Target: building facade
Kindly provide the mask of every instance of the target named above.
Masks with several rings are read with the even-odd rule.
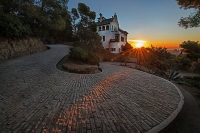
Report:
[[[97,27],[98,34],[102,37],[102,44],[104,48],[108,50],[112,53],[120,53],[122,50],[122,44],[124,47],[127,42],[127,38],[128,32],[124,31],[121,29],[120,29],[118,21],[117,16],[115,13],[113,17],[112,15],[112,18],[106,19],[100,12],[100,17],[98,18]]]

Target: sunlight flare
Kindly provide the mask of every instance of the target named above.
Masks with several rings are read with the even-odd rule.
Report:
[[[135,44],[136,49],[137,48],[140,48],[144,46],[145,45],[141,42],[139,42]]]
[[[133,43],[131,43],[132,45],[133,46],[137,48],[140,48],[145,46],[145,43],[148,41],[140,40],[128,40]]]

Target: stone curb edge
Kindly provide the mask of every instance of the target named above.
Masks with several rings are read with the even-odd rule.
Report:
[[[161,78],[162,79],[166,81],[174,86],[178,92],[180,96],[180,100],[178,105],[176,109],[177,110],[174,110],[172,114],[162,122],[148,131],[146,132],[149,133],[156,133],[167,127],[177,116],[181,110],[184,104],[184,97],[182,93],[181,92],[178,87],[171,82],[165,79]]]

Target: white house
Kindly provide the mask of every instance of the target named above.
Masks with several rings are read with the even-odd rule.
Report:
[[[100,18],[98,18],[97,26],[97,30],[99,35],[102,36],[102,44],[104,48],[108,50],[112,53],[118,53],[122,51],[121,47],[122,45],[124,46],[127,42],[127,36],[128,32],[124,31],[121,29],[120,29],[116,13],[111,17],[113,18],[106,19],[100,12]]]

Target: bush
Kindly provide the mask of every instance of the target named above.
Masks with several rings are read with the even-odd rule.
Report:
[[[196,72],[200,74],[200,62],[193,62],[191,66],[191,70],[194,72]]]
[[[73,47],[81,47],[82,46],[81,42],[77,41],[73,43]]]
[[[187,76],[182,77],[184,78],[179,78],[179,83],[187,85],[193,87],[197,87],[195,88],[200,89],[200,76],[192,76],[194,77]]]
[[[179,69],[184,70],[189,70],[190,67],[192,62],[191,59],[184,55],[177,57],[178,67]]]
[[[99,65],[100,60],[98,56],[96,54],[92,53],[88,53],[87,58],[87,63],[90,64],[95,65]]]
[[[12,14],[2,15],[1,13],[0,18],[0,34],[5,36],[8,37],[23,37],[31,34],[31,30],[29,26],[24,24],[23,21],[21,21],[19,17],[14,14]]]
[[[70,57],[72,59],[81,61],[81,59],[84,63],[87,59],[87,55],[88,56],[86,51],[79,47],[74,47],[70,48],[69,58]]]
[[[93,65],[99,65],[100,60],[98,56],[94,53],[92,53],[83,49],[84,48],[78,47],[74,47],[70,48],[69,58],[74,60],[79,61],[83,63],[87,63]]]

